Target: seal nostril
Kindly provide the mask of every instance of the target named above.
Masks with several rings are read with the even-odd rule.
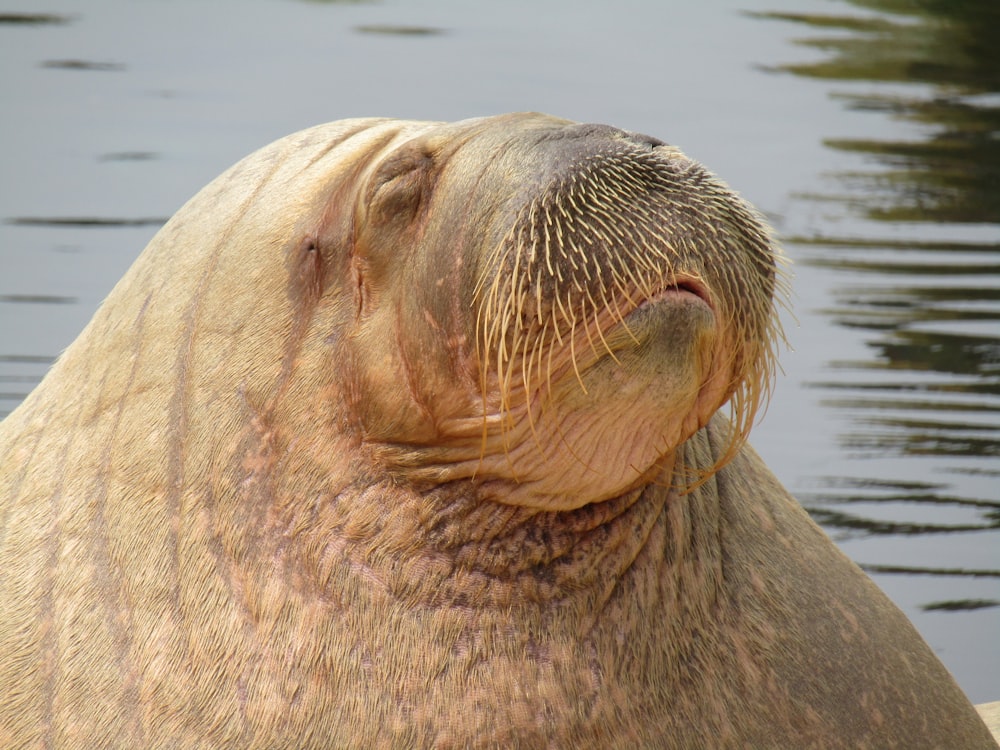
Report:
[[[669,145],[660,139],[640,133],[624,130],[603,124],[581,123],[563,127],[555,132],[549,132],[544,135],[543,140],[580,139],[590,139],[595,138],[628,143],[650,151],[656,147]]]
[[[648,135],[626,131],[625,134],[629,140],[638,145],[645,146],[651,150],[659,146],[663,146],[667,145],[664,141]]]
[[[628,136],[629,134],[617,128],[603,124],[585,123],[578,123],[563,127],[559,132],[550,134],[550,138],[566,137],[571,138],[586,138],[590,137],[609,138],[619,138],[623,135]]]

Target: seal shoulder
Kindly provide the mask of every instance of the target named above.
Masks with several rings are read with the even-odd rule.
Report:
[[[835,734],[845,747],[867,746],[876,736],[906,747],[931,746],[992,747],[988,733],[968,700],[912,624],[862,570],[832,543],[791,494],[784,488],[749,444],[714,477],[719,504],[724,576],[724,606],[737,613],[730,626],[740,629],[733,638],[755,633],[756,667],[765,673],[760,688],[769,723],[757,738],[763,743],[772,742],[785,710],[790,726],[803,718],[814,727],[816,744],[829,743]],[[707,432],[709,441],[717,441],[720,425],[717,419]],[[796,727],[799,739],[810,736],[807,727]],[[914,721],[914,705],[920,705],[921,719]]]

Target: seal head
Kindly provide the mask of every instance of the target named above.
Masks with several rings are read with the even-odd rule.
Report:
[[[368,436],[388,445],[383,459],[413,477],[436,482],[474,476],[489,499],[547,509],[569,509],[617,496],[672,470],[673,451],[730,398],[736,420],[733,449],[745,434],[770,381],[774,343],[781,338],[772,304],[778,284],[774,245],[758,215],[701,166],[658,140],[604,127],[517,114],[504,120],[472,121],[442,128],[399,145],[369,177],[358,208],[356,252],[366,263],[357,276],[360,327],[374,332],[363,340],[366,351],[385,330],[400,330],[388,369],[382,359],[364,374],[366,394],[380,393],[379,378],[389,390],[360,420]],[[405,270],[405,282],[380,277],[380,270],[391,265]],[[398,383],[410,386],[408,405],[400,412]]]
[[[627,132],[527,113],[450,123],[346,120],[288,136],[243,160],[200,192],[164,226],[45,379],[0,428],[0,747],[296,747],[849,747],[990,746],[989,733],[944,668],[899,611],[822,533],[742,440],[769,386],[782,288],[777,252],[762,221],[735,193],[673,147]],[[715,414],[728,400],[734,419]]]

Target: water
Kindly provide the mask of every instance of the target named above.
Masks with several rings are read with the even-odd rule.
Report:
[[[906,612],[975,702],[1000,698],[1000,385],[1000,21],[991,2],[924,2],[922,12],[897,12],[907,4],[818,0],[717,0],[713,3],[518,1],[492,5],[443,0],[326,3],[301,0],[52,1],[7,0],[0,19],[0,416],[14,408],[78,331],[163,220],[210,179],[248,152],[288,132],[337,118],[370,115],[449,120],[526,108],[617,125],[673,142],[712,168],[769,215],[795,264],[795,317],[786,321],[791,343],[770,409],[752,440],[770,465],[849,555],[862,564]]]

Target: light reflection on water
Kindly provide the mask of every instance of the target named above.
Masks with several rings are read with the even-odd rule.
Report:
[[[857,360],[830,359],[830,379],[812,386],[829,391],[824,404],[853,413],[854,428],[841,436],[843,449],[872,458],[886,455],[938,460],[943,471],[1000,478],[1000,337],[1000,109],[993,94],[1000,90],[1000,5],[967,2],[929,3],[906,13],[904,3],[867,1],[855,5],[886,12],[878,16],[827,15],[763,14],[773,19],[794,21],[815,29],[848,31],[835,37],[818,35],[802,42],[830,53],[822,62],[782,67],[795,75],[835,82],[833,92],[848,107],[921,124],[925,136],[906,140],[825,138],[827,148],[868,157],[862,166],[829,175],[832,193],[801,198],[825,203],[830,211],[862,215],[871,225],[856,222],[849,238],[821,231],[784,238],[804,263],[831,271],[833,306],[823,312],[837,325],[860,330],[869,356]],[[990,241],[922,240],[921,222],[937,224],[937,234],[951,225],[960,238],[965,223],[977,225]],[[922,83],[909,94],[870,88],[862,93],[838,92],[836,81]],[[1000,520],[996,485],[988,494],[972,499],[983,511],[979,528],[996,528]],[[829,490],[816,493],[813,502],[848,502],[860,484],[832,479]],[[872,481],[868,488],[876,494],[883,483],[891,488],[885,499],[897,502],[897,483]],[[901,228],[903,236],[887,239],[875,222]],[[841,523],[831,511],[814,508],[829,526]],[[957,502],[943,493],[930,495],[941,503]],[[883,526],[874,520],[868,532],[879,533]]]
[[[1000,215],[1000,24],[993,3],[933,1],[910,13],[902,2],[734,1],[673,7],[636,0],[579,10],[567,2],[468,7],[443,0],[370,4],[255,0],[252,14],[239,4],[126,4],[121,0],[96,0],[83,14],[70,3],[50,2],[46,13],[0,14],[0,99],[32,113],[17,134],[2,130],[4,170],[24,177],[0,179],[0,417],[14,408],[73,337],[160,223],[200,186],[246,152],[292,130],[341,116],[384,115],[449,119],[526,108],[619,125],[667,139],[716,170],[772,216],[798,269],[795,307],[821,364],[805,371],[790,352],[774,408],[755,439],[773,469],[853,558],[863,564],[915,622],[975,700],[1000,699],[994,634],[1000,630]],[[170,50],[151,39],[136,43],[115,23],[158,29]],[[810,115],[809,96],[829,97],[828,121]],[[779,399],[796,390],[803,407],[783,416]],[[793,137],[804,143],[798,159],[787,156]],[[821,429],[830,442],[804,440]],[[230,26],[225,39],[210,30]]]
[[[799,261],[828,274],[831,304],[821,312],[835,325],[856,331],[864,345],[862,356],[843,357],[831,352],[823,377],[807,384],[822,394],[822,405],[844,415],[838,441],[844,459],[836,474],[812,476],[811,490],[797,493],[810,512],[885,588],[894,575],[913,581],[917,591],[911,603],[925,613],[989,611],[990,622],[998,622],[1000,561],[1000,275],[1000,4],[936,1],[917,5],[871,0],[853,4],[880,13],[872,15],[841,5],[829,15],[774,13],[761,16],[800,24],[812,32],[802,43],[827,53],[818,63],[781,65],[776,69],[822,82],[846,108],[907,124],[909,138],[824,138],[825,147],[844,154],[849,166],[826,175],[825,190],[799,195],[798,201],[822,204],[827,221],[784,239]],[[947,558],[928,551],[928,539],[945,537],[964,552]],[[896,558],[889,562],[880,554],[878,538],[893,537]],[[851,234],[841,234],[837,224],[850,216]],[[985,647],[995,659],[995,640]]]

